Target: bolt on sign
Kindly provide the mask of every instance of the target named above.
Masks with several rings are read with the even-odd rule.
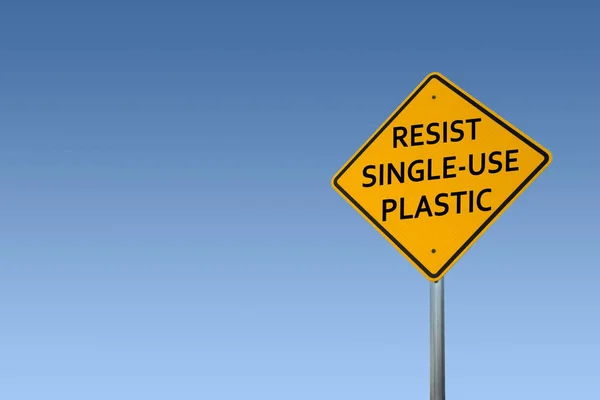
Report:
[[[428,75],[408,97],[335,175],[332,182],[334,189],[345,199],[418,269],[429,281],[439,281],[454,264],[551,162],[551,153],[438,72]]]

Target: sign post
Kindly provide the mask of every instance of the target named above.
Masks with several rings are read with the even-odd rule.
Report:
[[[333,178],[332,187],[420,272],[431,282],[431,400],[445,399],[444,314],[444,288],[443,277],[482,235],[551,162],[551,153],[441,74],[431,72],[342,167]]]
[[[445,357],[444,312],[444,281],[443,278],[436,282],[430,282],[430,378],[430,400],[445,400]]]

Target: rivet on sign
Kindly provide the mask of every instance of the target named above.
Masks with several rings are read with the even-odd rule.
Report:
[[[434,95],[433,94],[432,99],[436,99],[436,96]]]
[[[432,249],[432,253],[436,253],[436,249]]]

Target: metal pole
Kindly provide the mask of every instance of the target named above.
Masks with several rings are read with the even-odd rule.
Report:
[[[444,325],[444,281],[442,277],[439,281],[430,283],[430,400],[445,400],[445,348]]]

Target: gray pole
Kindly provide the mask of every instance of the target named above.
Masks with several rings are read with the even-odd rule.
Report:
[[[430,400],[445,400],[445,348],[444,325],[444,280],[443,278],[436,282],[430,282]]]

